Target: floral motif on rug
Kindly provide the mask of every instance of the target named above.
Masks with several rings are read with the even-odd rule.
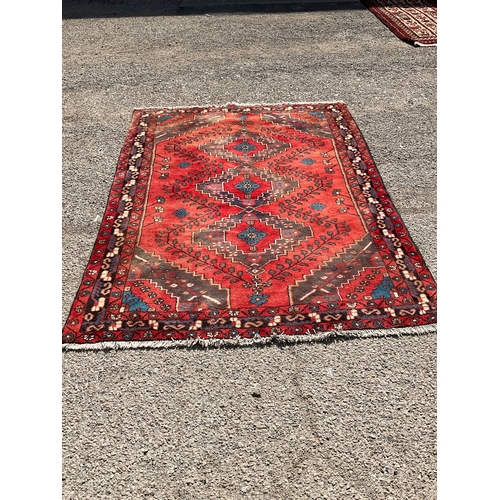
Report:
[[[343,335],[358,336],[424,332],[436,323],[436,284],[389,197],[362,136],[344,103],[324,104],[269,105],[135,110],[118,165],[97,240],[63,331],[63,343],[69,346],[118,342],[176,345],[265,342],[274,339],[299,341]]]
[[[366,7],[397,36],[401,39],[418,46],[428,46],[437,45],[437,2],[434,0],[362,0]]]

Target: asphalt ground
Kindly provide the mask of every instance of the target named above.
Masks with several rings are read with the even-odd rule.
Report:
[[[62,442],[64,499],[296,499],[433,500],[436,496],[436,335],[414,337],[380,338],[293,345],[242,348],[65,352],[62,356]],[[189,6],[146,3],[143,9],[128,3],[63,3],[63,129],[62,138],[63,194],[62,323],[67,315],[95,240],[119,155],[135,107],[198,106],[212,104],[344,101],[362,132],[391,197],[436,280],[436,47],[417,48],[399,40],[360,3],[273,6]]]

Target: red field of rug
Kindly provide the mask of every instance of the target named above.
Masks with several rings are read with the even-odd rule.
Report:
[[[387,26],[392,30],[394,34],[403,40],[421,46],[437,45],[437,2],[434,0],[362,0],[366,7],[375,15]]]
[[[136,110],[123,146],[100,231],[63,332],[63,344],[85,347],[108,342],[142,345],[243,344],[282,340],[311,340],[337,336],[361,336],[427,332],[436,327],[436,284],[388,195],[361,134],[344,104],[337,103]]]

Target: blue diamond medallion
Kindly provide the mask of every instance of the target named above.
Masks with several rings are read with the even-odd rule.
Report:
[[[252,226],[248,226],[245,230],[238,234],[238,237],[250,245],[255,245],[261,240],[268,235],[264,232],[259,230]]]
[[[247,153],[253,151],[257,147],[253,145],[244,140],[244,141],[234,147],[234,149],[235,149],[244,153]]]
[[[257,183],[251,180],[247,179],[245,179],[234,186],[245,194],[250,194],[258,188],[261,186]]]

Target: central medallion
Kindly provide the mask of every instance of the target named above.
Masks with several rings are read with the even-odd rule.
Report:
[[[241,152],[246,154],[250,153],[256,149],[257,149],[257,146],[250,143],[245,139],[240,142],[232,147],[237,150]]]
[[[224,202],[241,208],[262,206],[285,196],[301,186],[297,180],[291,180],[281,176],[267,169],[262,169],[249,165],[241,165],[225,171],[196,185],[196,190]]]
[[[264,160],[281,153],[290,148],[291,144],[280,141],[273,137],[264,135],[260,133],[249,132],[248,130],[242,129],[242,130],[213,140],[207,143],[199,145],[199,149],[213,156],[231,161],[239,162],[243,161],[253,163]]]
[[[292,251],[294,247],[313,236],[311,228],[293,220],[283,219],[276,215],[265,213],[250,208],[241,211],[240,213],[223,218],[193,234],[192,242],[202,247],[206,247],[230,260],[244,265],[254,275],[264,272],[264,268],[267,264]]]
[[[253,226],[250,226],[236,236],[241,239],[247,243],[252,246],[257,245],[257,243],[267,236],[267,233],[264,232],[257,229]]]
[[[258,188],[262,186],[259,184],[251,180],[246,179],[238,183],[234,186],[246,195],[250,194]]]

